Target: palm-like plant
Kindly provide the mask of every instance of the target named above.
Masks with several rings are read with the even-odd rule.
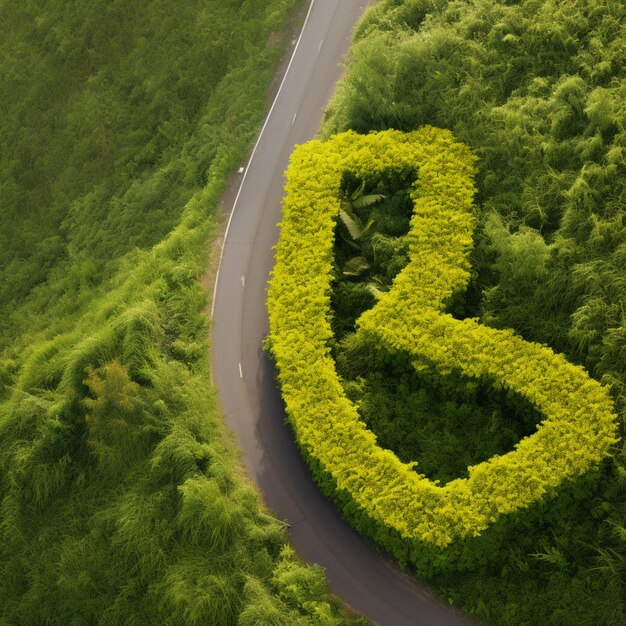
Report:
[[[360,254],[349,259],[344,265],[342,272],[343,276],[360,277],[370,269],[370,263],[362,253],[362,244],[370,238],[374,221],[370,218],[366,224],[353,211],[375,204],[386,197],[382,194],[364,194],[365,181],[362,181],[360,186],[352,193],[341,201],[339,216],[352,240],[344,239],[349,246],[359,251]]]

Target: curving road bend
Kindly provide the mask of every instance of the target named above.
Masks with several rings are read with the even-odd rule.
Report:
[[[268,330],[265,302],[267,282],[273,262],[273,246],[277,240],[284,181],[283,175],[294,145],[313,138],[320,124],[323,110],[341,73],[339,64],[349,47],[352,30],[369,0],[312,0],[303,28],[277,95],[246,168],[228,223],[213,299],[213,375],[227,423],[234,432],[244,453],[244,461],[250,475],[258,484],[269,507],[290,525],[290,539],[300,556],[325,568],[332,590],[351,607],[380,626],[463,626],[471,623],[444,604],[429,590],[398,570],[393,563],[343,521],[334,507],[319,491],[298,452],[289,428],[284,422],[284,408],[275,382],[273,366],[261,349]]]

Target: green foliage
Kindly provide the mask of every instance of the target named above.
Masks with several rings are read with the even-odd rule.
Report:
[[[366,258],[362,256],[358,256],[350,259],[343,267],[342,273],[347,276],[360,276],[370,268],[370,266]]]
[[[357,240],[366,235],[371,224],[364,226],[357,217],[348,210],[342,208],[340,209],[339,216],[353,240]]]
[[[46,326],[39,322],[52,305],[61,316],[73,306],[84,309],[97,287],[119,270],[119,258],[135,249],[149,250],[179,223],[188,199],[209,180],[210,167],[224,157],[230,141],[243,148],[251,139],[265,100],[265,89],[281,49],[277,35],[294,0],[279,0],[270,7],[260,1],[192,2],[174,10],[166,3],[131,6],[122,0],[91,2],[54,0],[43,10],[34,2],[21,3],[19,8],[3,3],[0,16],[8,35],[0,42],[1,71],[0,138],[0,346],[9,344],[17,329],[25,333]],[[20,306],[30,293],[28,307]]]
[[[623,436],[626,395],[625,309],[626,305],[625,155],[626,41],[624,3],[616,1],[542,0],[503,1],[383,0],[369,11],[357,29],[348,70],[326,115],[325,136],[351,129],[362,133],[389,128],[410,131],[426,123],[449,129],[479,156],[476,175],[478,212],[468,290],[453,297],[448,309],[456,317],[478,317],[481,323],[495,328],[512,328],[527,340],[545,344],[586,368],[594,378],[611,387]],[[617,564],[626,554],[626,548],[612,533],[613,526],[625,527],[623,441],[603,472],[602,479],[580,503],[567,511],[570,523],[554,524],[546,537],[545,522],[507,538],[513,552],[501,551],[502,576],[496,566],[477,568],[474,572],[436,580],[446,593],[490,624],[623,624],[626,610],[626,578]],[[565,570],[527,555],[544,553],[554,545],[568,558]]]
[[[445,376],[429,368],[417,371],[403,355],[380,349],[359,360],[366,366],[355,382],[359,385],[349,396],[356,405],[367,427],[375,433],[379,445],[396,453],[404,463],[419,460],[418,471],[430,479],[445,483],[457,478],[468,476],[468,468],[495,456],[510,452],[520,439],[533,433],[542,416],[518,395],[495,387],[493,381],[471,379],[452,374]],[[351,361],[346,369],[354,371],[355,354],[351,351],[347,354],[340,352],[337,361],[340,376],[346,358]]]
[[[243,479],[237,455],[224,430],[209,379],[206,294],[200,284],[226,178],[245,157],[266,108],[267,88],[285,43],[279,35],[297,1],[214,1],[199,3],[80,2],[0,3],[0,18],[6,31],[0,44],[0,174],[0,614],[1,624],[189,624],[216,625],[353,623],[327,594],[322,571],[300,563],[286,547],[284,525],[265,512],[256,492]],[[296,572],[283,585],[285,570]]]
[[[85,416],[88,446],[96,458],[99,466],[106,475],[111,476],[116,474],[117,467],[131,465],[138,455],[145,455],[142,427],[146,420],[138,403],[138,393],[140,386],[131,380],[123,367],[116,361],[103,366],[101,375],[88,366],[86,370],[87,378],[83,381],[93,397],[84,398],[83,403],[89,412]],[[149,430],[145,425],[143,430]]]

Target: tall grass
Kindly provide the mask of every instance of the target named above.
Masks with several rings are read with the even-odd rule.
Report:
[[[267,105],[267,88],[286,41],[280,35],[301,1],[222,0],[145,3],[121,1],[1,3],[0,14],[6,36],[0,44],[2,99],[0,121],[0,528],[0,623],[13,625],[152,624],[340,624],[353,622],[327,594],[322,571],[301,564],[287,547],[283,525],[266,514],[255,490],[242,478],[237,453],[221,420],[209,379],[207,296],[199,284],[219,217],[217,207],[229,173],[245,158]]]

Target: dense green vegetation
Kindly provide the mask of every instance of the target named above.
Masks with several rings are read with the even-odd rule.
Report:
[[[229,172],[244,159],[267,105],[267,88],[285,46],[280,34],[299,1],[223,0],[172,2],[54,0],[50,2],[0,3],[3,36],[0,45],[0,569],[0,624],[75,624],[338,625],[352,622],[327,595],[321,568],[302,565],[286,545],[283,525],[264,510],[254,489],[243,479],[234,448],[222,426],[208,375],[206,296],[200,283],[217,217],[217,205]]]
[[[612,387],[623,436],[626,398],[626,231],[624,222],[626,194],[626,9],[620,1],[599,2],[530,0],[507,1],[384,0],[370,11],[358,29],[347,75],[328,111],[325,134],[351,129],[361,132],[390,128],[408,131],[426,123],[450,129],[479,156],[476,199],[478,222],[471,259],[472,275],[467,289],[450,304],[456,318],[475,317],[493,328],[512,328],[525,339],[546,344]],[[542,510],[530,511],[529,521],[507,535],[497,558],[462,574],[434,576],[432,581],[469,611],[492,624],[624,624],[626,609],[626,458],[622,439],[584,500],[571,497],[578,489],[575,484]]]

